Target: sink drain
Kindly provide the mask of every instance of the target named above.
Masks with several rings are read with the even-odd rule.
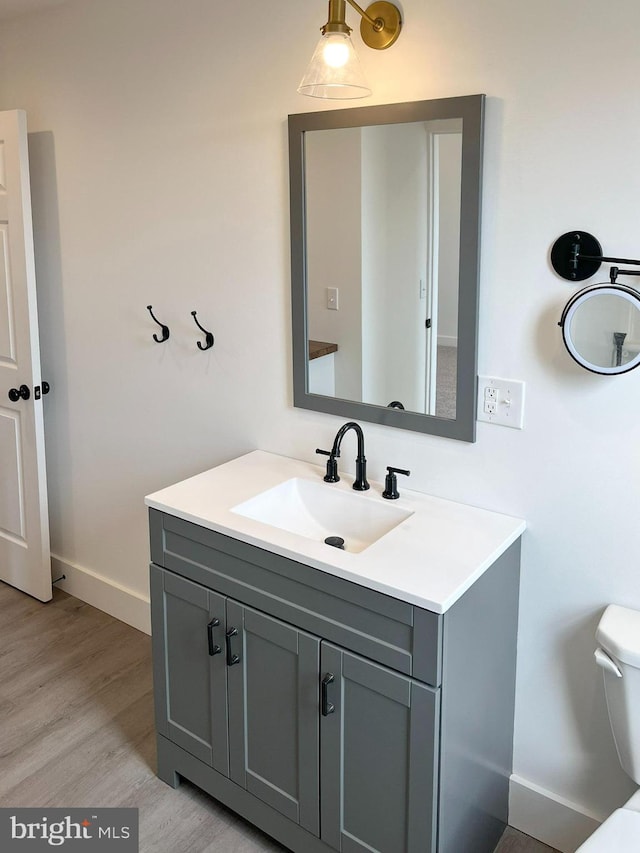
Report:
[[[339,549],[344,550],[345,541],[342,537],[336,536],[329,536],[324,540],[325,544],[335,547]]]

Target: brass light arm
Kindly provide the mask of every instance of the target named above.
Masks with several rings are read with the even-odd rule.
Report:
[[[361,37],[366,45],[375,49],[384,49],[390,47],[397,39],[400,33],[402,23],[399,9],[392,3],[387,0],[376,0],[365,11],[353,0],[346,0],[358,13],[362,19],[360,29]],[[343,33],[348,35],[351,31],[345,20],[346,10],[345,0],[329,0],[329,9],[328,20],[322,29],[323,36],[329,33]]]
[[[367,11],[363,10],[354,0],[346,0],[360,15],[363,18],[371,24],[377,31],[381,30],[384,25],[384,21],[380,18],[375,19],[370,16]]]

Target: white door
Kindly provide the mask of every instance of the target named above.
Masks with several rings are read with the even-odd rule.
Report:
[[[23,111],[0,112],[0,579],[43,601],[52,597],[41,380],[27,142],[26,115]]]
[[[428,256],[426,287],[427,311],[425,410],[427,414],[435,415],[438,394],[445,399],[438,401],[438,409],[453,409],[441,416],[455,418],[455,387],[449,390],[437,387],[438,355],[440,347],[457,348],[460,236],[460,206],[462,163],[462,120],[456,119],[426,122],[428,171],[427,191],[428,217]]]

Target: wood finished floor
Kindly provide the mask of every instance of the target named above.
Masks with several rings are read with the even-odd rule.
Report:
[[[156,778],[150,647],[149,637],[59,590],[46,606],[0,582],[0,807],[85,807],[128,806],[140,809],[140,853],[281,853],[285,849],[187,782],[175,791]],[[508,827],[495,853],[557,853],[550,848]]]

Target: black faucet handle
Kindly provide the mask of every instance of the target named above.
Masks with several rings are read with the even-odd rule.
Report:
[[[389,474],[401,474],[406,476],[410,476],[410,471],[406,469],[401,469],[390,466],[387,466],[387,470]]]
[[[333,450],[329,451],[318,448],[316,448],[316,454],[328,456],[332,456],[335,458],[340,458],[340,453],[339,448],[337,451]]]
[[[385,480],[385,488],[382,494],[382,497],[388,499],[398,499],[400,495],[397,488],[397,474],[401,474],[406,476],[410,476],[410,471],[406,469],[401,469],[390,466],[387,466],[387,474]]]
[[[339,451],[336,455],[332,452],[318,448],[316,450],[316,454],[324,455],[329,457],[326,464],[326,473],[323,479],[326,482],[337,482],[341,479],[338,474],[338,470],[336,456],[339,456]]]

